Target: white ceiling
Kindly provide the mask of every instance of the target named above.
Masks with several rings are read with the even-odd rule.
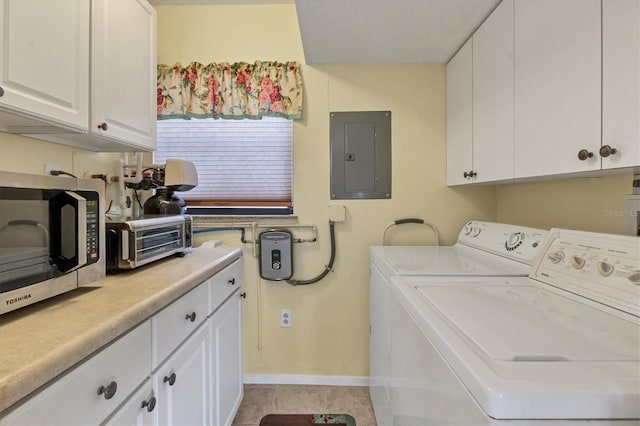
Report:
[[[446,63],[501,0],[295,0],[306,62],[312,64],[329,63]]]
[[[295,0],[296,7],[306,62],[310,64],[335,63],[446,63],[497,5],[501,0]],[[153,5],[224,4],[262,4],[293,3],[294,0],[150,0]]]

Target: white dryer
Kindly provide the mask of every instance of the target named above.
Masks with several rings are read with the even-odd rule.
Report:
[[[375,246],[370,248],[371,263],[370,312],[370,393],[377,420],[379,425],[390,425],[392,421],[391,388],[390,384],[391,360],[390,356],[391,346],[390,338],[391,280],[393,276],[440,276],[463,277],[498,276],[517,276],[524,277],[528,275],[533,261],[547,233],[543,230],[506,224],[475,221],[470,221],[460,230],[456,244],[452,246]]]
[[[640,238],[554,229],[549,232],[529,277],[439,277],[399,276],[392,279],[391,325],[390,329],[391,363],[390,387],[391,413],[387,424],[420,425],[640,425]]]

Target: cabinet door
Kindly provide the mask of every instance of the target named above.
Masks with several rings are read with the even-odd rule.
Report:
[[[640,164],[640,0],[603,0],[603,95],[602,103],[603,127],[602,144],[615,149],[615,153],[602,158],[602,169],[636,166]]]
[[[447,65],[446,70],[447,126],[447,185],[458,185],[472,182],[472,178],[463,176],[472,170],[472,75],[472,40],[470,39],[452,59]]]
[[[515,177],[539,176],[601,169],[599,152],[601,140],[601,0],[515,0]],[[577,155],[582,149],[594,155],[581,161]]]
[[[108,138],[123,141],[146,150],[154,150],[156,146],[156,126],[155,97],[157,81],[156,60],[156,11],[146,0],[93,0],[92,23],[92,105],[91,130]]]
[[[69,425],[100,424],[124,402],[144,380],[151,370],[150,362],[151,352],[151,336],[150,325],[148,321],[133,330],[56,381],[12,412],[0,420],[0,425]]]
[[[210,404],[208,402],[208,367],[209,325],[207,321],[164,363],[155,376],[158,382],[158,398],[159,424],[164,425],[199,425],[210,424],[209,417]]]
[[[105,424],[107,426],[153,426],[158,425],[158,414],[156,392],[155,378],[149,378],[138,391],[135,392],[112,416]]]
[[[239,289],[211,316],[211,339],[212,373],[211,377],[212,401],[212,424],[222,426],[231,425],[243,396],[242,329],[242,299],[240,295],[243,289]]]
[[[81,131],[87,129],[88,112],[89,26],[89,2],[70,0],[0,0],[0,101],[0,110],[13,112],[23,116],[39,118],[48,123]],[[34,125],[27,121],[21,122],[14,116],[2,115],[0,123],[0,128],[13,131],[12,126]]]
[[[483,182],[513,178],[514,174],[513,161],[513,90],[514,76],[513,38],[514,34],[513,19],[513,0],[504,0],[476,32],[473,37],[473,170],[476,174],[474,182]]]
[[[391,293],[390,286],[376,267],[372,263],[371,268],[370,293],[370,361],[369,372],[370,382],[369,387],[371,399],[377,423],[381,425],[392,425],[391,405],[389,385],[391,372],[390,355],[390,303]]]

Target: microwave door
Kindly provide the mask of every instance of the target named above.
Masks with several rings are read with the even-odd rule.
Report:
[[[86,199],[75,192],[64,191],[58,193],[49,199],[50,226],[51,244],[50,248],[52,260],[62,272],[68,272],[83,266],[87,263],[87,212]]]

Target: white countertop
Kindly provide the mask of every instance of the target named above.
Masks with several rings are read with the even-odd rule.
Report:
[[[240,249],[224,246],[195,248],[184,257],[170,257],[128,272],[108,276],[102,280],[41,302],[0,316],[0,412],[9,407],[148,318],[241,256]]]

